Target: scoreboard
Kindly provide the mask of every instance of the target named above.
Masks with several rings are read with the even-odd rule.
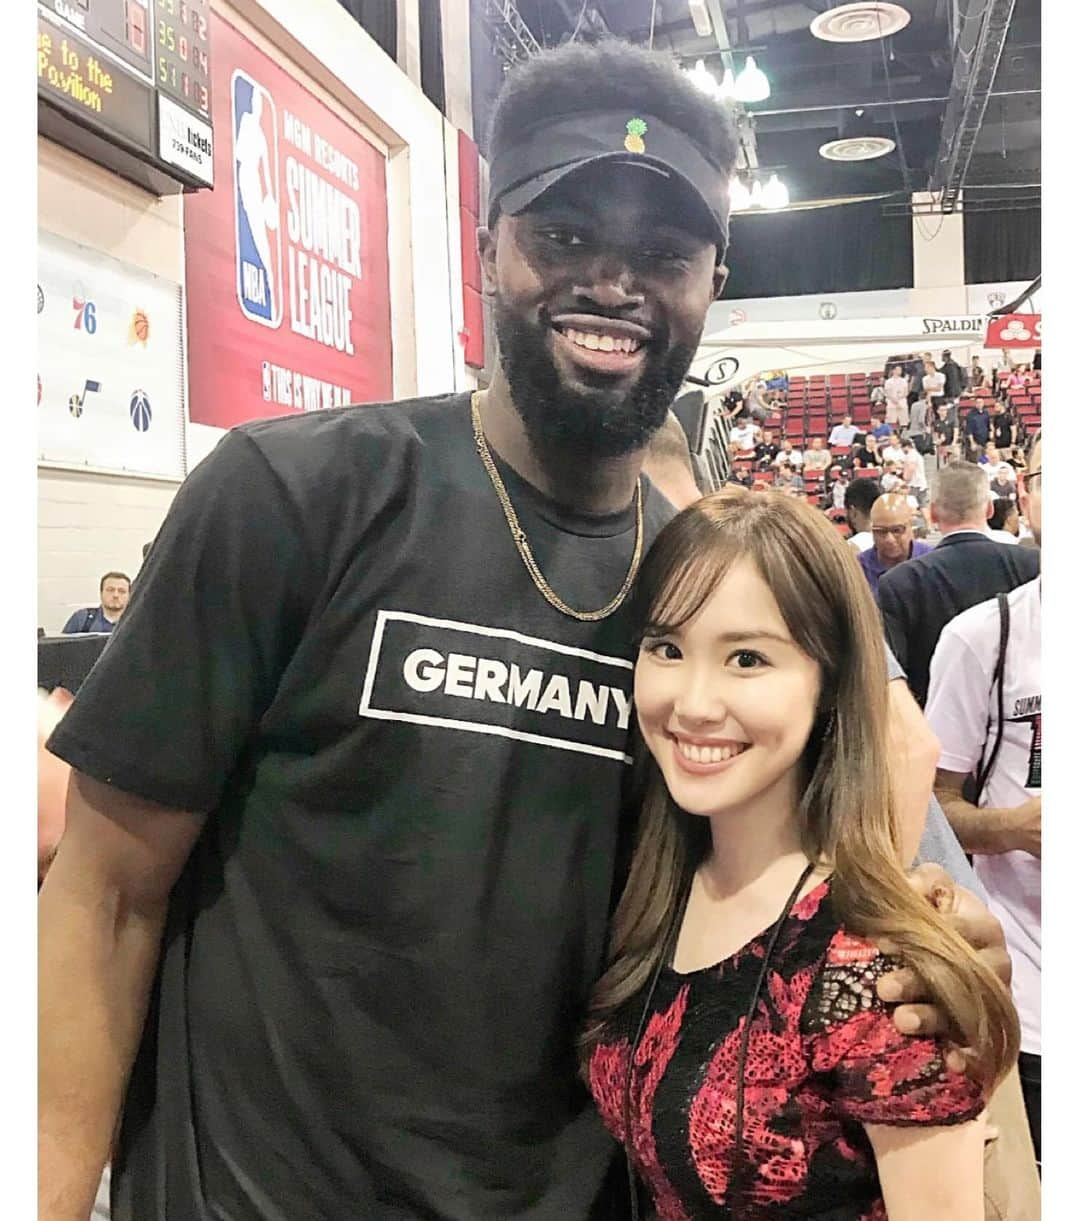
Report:
[[[210,121],[209,0],[155,0],[156,10],[153,49],[158,90],[177,103],[192,110],[206,121]]]
[[[210,0],[38,0],[38,73],[39,125],[40,131],[161,194],[180,189],[213,186],[213,132],[211,119]]]

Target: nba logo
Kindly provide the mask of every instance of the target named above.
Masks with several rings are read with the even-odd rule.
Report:
[[[279,180],[276,108],[269,92],[240,69],[235,69],[231,79],[233,152],[234,160],[234,203],[236,242],[236,285],[238,302],[245,318],[276,329],[281,324],[283,299],[279,200],[277,196]]]

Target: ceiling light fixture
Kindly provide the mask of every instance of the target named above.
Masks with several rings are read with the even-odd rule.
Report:
[[[690,0],[688,5],[696,33],[702,37],[707,37],[712,34],[713,27],[706,0]]]
[[[774,172],[760,195],[763,208],[773,210],[787,207],[790,201],[789,193],[787,187]]]
[[[757,65],[753,55],[747,57],[744,68],[735,79],[736,95],[739,101],[746,103],[753,103],[766,100],[770,95],[771,90],[768,78],[765,74]]]
[[[828,10],[816,16],[810,24],[810,33],[820,40],[841,43],[863,42],[893,36],[910,23],[910,13],[902,5],[884,0],[857,0]]]
[[[736,100],[737,96],[737,92],[734,74],[732,68],[727,68],[725,71],[719,87],[719,97],[728,101]]]
[[[684,69],[691,82],[705,95],[714,98],[719,98],[721,87],[706,67],[703,59],[698,59],[692,69]]]
[[[751,205],[751,194],[739,177],[732,177],[729,187],[729,194],[731,209],[734,212],[746,211]]]
[[[891,153],[896,147],[895,141],[890,138],[872,135],[863,135],[830,141],[819,147],[819,155],[828,160],[842,162],[857,162],[875,159]]]

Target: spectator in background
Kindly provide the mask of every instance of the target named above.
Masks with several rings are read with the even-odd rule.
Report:
[[[1002,455],[995,445],[990,444],[986,447],[983,464],[991,482],[996,478],[1002,477],[1015,481],[1016,477],[1016,470],[1009,462],[1005,461]]]
[[[907,435],[912,441],[920,454],[932,452],[933,446],[931,435],[931,421],[934,417],[935,409],[929,394],[925,394],[911,405],[909,425],[907,431]]]
[[[97,607],[82,608],[71,615],[62,630],[62,634],[101,633],[111,633],[127,606],[130,594],[130,579],[126,574],[119,572],[108,572],[101,579],[99,587],[100,603]]]
[[[990,417],[982,400],[976,400],[974,406],[968,411],[963,424],[963,433],[966,459],[970,462],[977,462],[989,441],[990,431]]]
[[[852,534],[848,541],[859,553],[873,545],[873,536],[871,532],[871,511],[874,503],[883,494],[878,479],[867,477],[856,477],[845,491],[845,515]]]
[[[943,536],[933,551],[884,575],[879,584],[879,600],[890,647],[907,676],[910,688],[920,706],[926,703],[930,661],[943,627],[960,612],[1038,576],[1039,552],[998,542],[990,538],[986,523],[991,511],[985,475],[977,466],[956,460],[933,474],[929,515]]]
[[[921,508],[926,502],[929,487],[925,467],[925,462],[923,456],[916,447],[912,439],[908,438],[902,444],[901,476]]]
[[[883,461],[879,447],[878,439],[871,431],[855,447],[852,452],[853,463],[864,468],[873,467],[880,468]]]
[[[900,464],[894,460],[888,460],[884,464],[880,482],[882,493],[891,493],[898,490],[902,482],[900,471]]]
[[[929,544],[915,539],[912,530],[913,511],[907,496],[902,493],[885,493],[873,503],[870,516],[873,545],[860,553],[858,558],[876,600],[879,582],[884,573],[912,558],[932,550]]]
[[[875,417],[877,417],[879,412],[884,412],[886,401],[886,393],[882,384],[875,384],[870,391],[870,403]]]
[[[908,401],[909,406],[923,394],[923,380],[927,364],[931,358],[929,353],[924,353],[908,363],[909,386]]]
[[[966,377],[960,365],[954,361],[950,350],[944,350],[942,354],[942,362],[940,373],[944,379],[944,394],[947,399],[954,400],[966,389]]]
[[[723,400],[723,409],[728,420],[732,422],[745,418],[749,418],[749,410],[742,389],[736,385],[727,394]]]
[[[890,377],[884,382],[886,405],[885,421],[891,426],[906,426],[909,419],[908,397],[910,392],[909,379],[904,376],[902,367],[897,365],[892,368]]]
[[[780,452],[774,460],[773,465],[778,467],[784,462],[788,462],[793,468],[801,469],[804,459],[803,453],[798,449],[794,447],[791,440],[785,438],[782,443]]]
[[[973,857],[975,871],[990,897],[991,907],[1002,923],[1013,964],[1013,992],[1021,1020],[1020,1078],[1037,1159],[1041,1162],[1041,580],[1035,578],[1008,593],[1008,632],[1000,688],[996,671],[1003,639],[1003,611],[996,598],[977,605],[954,618],[944,629],[932,660],[926,716],[941,745],[935,791],[961,844]],[[1029,473],[1019,494],[1036,543],[1041,545],[1041,440],[1037,434],[1028,456]],[[977,793],[964,794],[972,776]]]
[[[995,400],[990,415],[989,436],[994,446],[1005,454],[1011,456],[1013,449],[1017,442],[1017,423],[1011,410],[1000,400]]]
[[[895,431],[888,436],[885,446],[881,450],[883,460],[885,463],[892,462],[900,463],[903,458],[903,452],[901,446],[899,437]]]
[[[754,421],[759,424],[764,423],[775,410],[770,399],[770,394],[763,379],[753,383],[747,401],[749,412]]]
[[[995,498],[1002,498],[1016,502],[1016,483],[1015,478],[1011,478],[1006,474],[999,472],[990,481],[990,493]]]
[[[988,387],[989,383],[988,376],[985,370],[981,366],[979,356],[974,356],[969,373],[969,387],[972,391]]]
[[[849,414],[845,414],[842,418],[842,422],[834,426],[827,440],[830,446],[852,447],[859,432],[853,423],[853,417]]]
[[[789,461],[781,461],[774,484],[777,490],[803,491],[805,487],[804,481],[799,473],[795,469]]]
[[[755,448],[755,459],[759,469],[767,469],[780,452],[780,447],[774,440],[772,431],[764,428],[760,439]]]
[[[991,516],[988,521],[989,534],[995,539],[1008,545],[1018,545],[1020,531],[1019,510],[1014,500],[1003,497],[995,497]]]
[[[833,468],[834,479],[830,489],[832,507],[836,509],[844,509],[847,489],[851,486],[847,472],[842,468]]]
[[[930,395],[934,407],[939,406],[946,401],[945,382],[945,377],[943,373],[937,370],[932,360],[926,360],[920,397]]]
[[[811,441],[809,450],[804,452],[803,473],[812,473],[823,472],[829,468],[832,462],[830,451],[825,447],[821,437],[815,437]]]
[[[936,409],[935,417],[933,425],[933,435],[937,448],[937,454],[939,466],[943,466],[951,459],[957,455],[957,425],[947,404]]]
[[[879,441],[886,439],[892,431],[892,427],[880,414],[876,414],[872,419],[870,433]]]
[[[729,435],[729,440],[737,452],[745,452],[754,450],[761,431],[756,424],[748,420],[739,423],[732,429]]]

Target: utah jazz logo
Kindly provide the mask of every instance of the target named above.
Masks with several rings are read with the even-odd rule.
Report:
[[[276,108],[271,96],[265,88],[238,68],[231,78],[236,254],[236,287],[238,302],[244,315],[251,320],[272,328],[280,327],[283,312],[282,267],[279,201],[276,197],[279,182]]]

